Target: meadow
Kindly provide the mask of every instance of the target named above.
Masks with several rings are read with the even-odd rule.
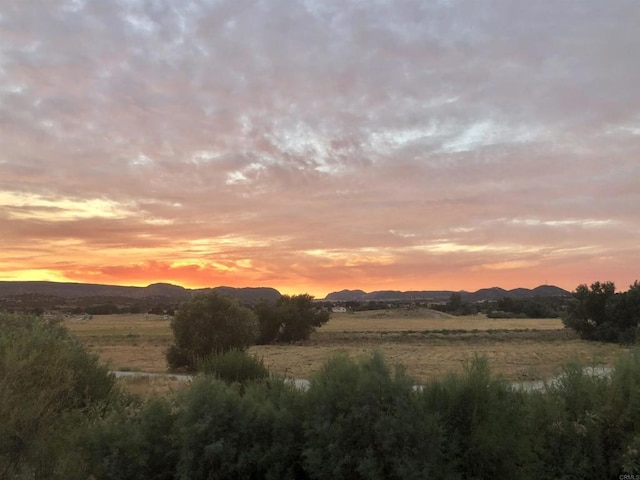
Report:
[[[259,345],[250,347],[249,352],[261,357],[271,372],[293,378],[310,378],[333,353],[343,351],[354,357],[367,355],[374,350],[382,352],[389,365],[404,365],[408,373],[419,382],[442,379],[449,373],[462,371],[465,364],[477,355],[487,357],[491,371],[511,381],[545,380],[554,377],[567,362],[576,360],[588,365],[612,365],[624,348],[619,345],[584,341],[562,326],[560,319],[490,319],[482,315],[458,317],[427,309],[401,310],[403,309],[346,313],[334,313],[328,323],[312,334],[309,340],[292,344]],[[169,320],[161,316],[140,314],[136,315],[98,315],[89,320],[69,319],[65,321],[67,328],[78,337],[87,349],[96,354],[114,370],[166,373],[165,351],[173,341]],[[122,379],[129,389],[142,392],[162,392],[177,386],[169,379]]]

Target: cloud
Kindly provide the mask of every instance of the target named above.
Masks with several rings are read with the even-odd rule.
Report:
[[[508,0],[427,2],[279,1],[94,2],[55,0],[43,8],[35,2],[9,2],[0,7],[0,222],[5,256],[22,260],[0,265],[22,279],[28,270],[84,279],[83,266],[106,280],[162,277],[192,284],[222,280],[246,283],[267,282],[281,288],[305,287],[317,292],[351,286],[395,288],[450,287],[471,288],[504,282],[505,288],[556,272],[568,287],[606,275],[625,284],[632,281],[639,223],[640,147],[640,65],[634,58],[639,7],[632,0],[514,3]],[[71,266],[59,274],[54,261],[61,255]],[[205,238],[212,250],[195,248]],[[74,247],[66,251],[59,242],[70,242]]]

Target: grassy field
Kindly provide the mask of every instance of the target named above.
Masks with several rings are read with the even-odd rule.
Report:
[[[422,309],[392,310],[366,311],[350,313],[332,313],[331,321],[324,325],[318,332],[392,332],[415,331],[453,330],[513,330],[518,329],[555,330],[564,328],[560,319],[490,319],[483,315],[467,316],[456,317],[439,311]]]
[[[430,310],[390,310],[334,314],[328,323],[312,335],[308,341],[290,345],[268,345],[251,347],[249,351],[263,358],[266,366],[273,372],[295,378],[310,378],[330,355],[337,351],[343,351],[353,356],[367,355],[374,349],[381,350],[391,365],[403,364],[409,373],[420,382],[441,378],[450,372],[462,372],[464,363],[475,355],[486,356],[494,372],[514,381],[546,379],[556,375],[563,364],[574,359],[590,365],[610,365],[622,350],[622,346],[582,341],[564,327],[559,319],[489,319],[483,316],[457,317]],[[115,370],[166,372],[165,350],[173,342],[169,321],[159,316],[141,314],[98,316],[86,321],[70,319],[65,322],[69,330],[78,336],[88,349],[96,353]],[[166,391],[172,385],[162,380],[129,380],[125,381],[130,389]]]

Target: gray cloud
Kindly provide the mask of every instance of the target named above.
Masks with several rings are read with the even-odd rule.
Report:
[[[377,286],[422,288],[465,278],[477,283],[521,283],[536,268],[553,270],[563,256],[576,274],[557,273],[567,282],[591,281],[604,274],[623,283],[633,281],[630,267],[617,271],[596,259],[625,254],[626,264],[639,258],[633,247],[639,232],[640,140],[640,64],[635,58],[640,6],[633,0],[564,2],[458,1],[427,2],[257,1],[59,1],[49,2],[3,2],[0,9],[0,223],[9,251],[23,251],[25,241],[37,239],[38,256],[51,240],[50,256],[58,254],[57,241],[75,241],[106,256],[131,246],[130,258],[119,258],[123,271],[162,250],[163,261],[197,262],[188,242],[233,237],[240,243],[225,259],[252,260],[256,277],[239,270],[237,283],[262,280],[294,284],[298,275],[312,289],[340,287],[341,277]],[[593,271],[575,267],[572,259],[593,260]],[[95,213],[109,204],[121,214]],[[95,209],[91,215],[78,206],[84,202]],[[45,269],[45,261],[24,268]],[[215,261],[200,251],[202,262]]]

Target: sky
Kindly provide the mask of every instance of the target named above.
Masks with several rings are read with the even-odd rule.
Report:
[[[320,298],[335,290],[473,290],[494,286],[510,288],[553,284],[573,291],[578,284],[612,280],[623,291],[640,276],[640,3],[636,0],[481,0],[148,0],[0,0],[0,280],[44,280],[133,285],[167,282],[190,287],[275,287],[283,293],[309,293]]]

